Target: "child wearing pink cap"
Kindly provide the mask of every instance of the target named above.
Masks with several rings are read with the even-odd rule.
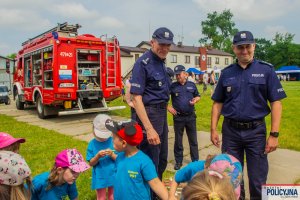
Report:
[[[90,167],[84,160],[83,156],[75,149],[66,149],[61,152],[57,155],[55,159],[55,163],[51,171],[52,172],[46,172],[36,176],[33,180],[32,200],[49,200],[64,199],[68,198],[71,200],[78,200],[78,194],[76,184],[75,182],[79,175],[81,173],[89,169]]]
[[[8,133],[0,132],[0,151],[2,150],[7,151],[11,151],[17,153],[19,153],[20,143],[24,143],[25,141],[25,139],[23,138],[15,138],[9,134]]]
[[[194,162],[189,163],[188,165],[181,169],[176,172],[174,179],[171,184],[169,195],[170,200],[176,199],[175,195],[176,191],[178,185],[183,182],[187,182],[191,181],[194,176],[198,173],[208,169],[210,173],[210,175],[214,175],[220,177],[228,177],[231,183],[232,188],[233,188],[237,198],[238,199],[240,195],[240,184],[242,180],[242,167],[240,162],[234,157],[228,154],[218,154],[220,155],[213,156],[209,155],[206,160],[201,160]]]
[[[115,161],[109,156],[112,150],[114,150],[113,145],[113,141],[111,135],[112,135],[111,131],[107,130],[105,126],[105,121],[108,119],[112,119],[108,115],[104,114],[98,114],[93,121],[93,132],[94,138],[89,142],[86,155],[86,159],[93,168],[92,171],[92,184],[91,186],[92,190],[96,190],[97,200],[106,200],[106,197],[108,197],[108,200],[113,200],[113,185],[115,178],[116,168]],[[105,193],[107,188],[108,194]]]
[[[31,176],[31,171],[23,157],[11,151],[0,151],[0,200],[30,200],[31,196],[31,191],[30,193],[31,185],[31,181],[30,174]],[[27,186],[25,189],[24,183],[26,181]]]

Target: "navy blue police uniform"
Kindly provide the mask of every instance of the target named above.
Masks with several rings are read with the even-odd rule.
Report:
[[[198,145],[197,138],[196,121],[196,117],[194,105],[191,105],[190,102],[194,97],[201,97],[196,86],[194,82],[187,81],[182,85],[181,83],[177,82],[172,83],[170,90],[171,90],[171,96],[172,104],[173,108],[177,111],[177,114],[173,116],[174,128],[175,136],[174,151],[175,159],[176,163],[175,168],[179,169],[181,167],[183,159],[183,147],[182,142],[184,130],[185,128],[190,147],[190,151],[191,161],[195,161],[199,160]],[[181,66],[175,66],[175,73],[177,72],[176,68]],[[182,72],[185,70],[183,66],[183,68]]]
[[[168,135],[167,112],[167,103],[169,100],[171,82],[166,70],[165,61],[152,52],[152,50],[148,50],[137,60],[133,68],[130,94],[141,95],[144,106],[149,119],[153,127],[158,134],[161,142],[159,145],[150,145],[147,139],[146,131],[144,131],[144,138],[139,148],[151,158],[156,168],[159,178],[162,179],[162,175],[165,170],[167,165],[168,149]],[[161,39],[166,39],[163,41],[168,41],[173,44],[173,33],[166,28],[159,28],[154,33],[152,37],[156,39],[160,43]],[[139,118],[137,116],[137,120],[141,125],[144,128]]]
[[[223,69],[219,80],[212,98],[215,102],[223,103],[221,113],[224,117],[222,128],[222,152],[231,154],[235,157],[244,165],[244,151],[246,152],[247,166],[251,199],[261,199],[261,186],[266,183],[268,171],[268,167],[267,154],[264,153],[266,144],[266,126],[264,118],[271,112],[267,102],[272,102],[280,100],[287,97],[275,73],[273,66],[265,62],[254,59],[244,70],[237,62]],[[242,196],[244,196],[244,191],[242,186]]]

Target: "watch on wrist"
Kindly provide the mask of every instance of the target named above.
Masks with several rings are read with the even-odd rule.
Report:
[[[277,138],[279,136],[279,132],[270,132],[270,135]]]

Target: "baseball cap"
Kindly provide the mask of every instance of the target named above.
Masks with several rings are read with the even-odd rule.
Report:
[[[100,114],[96,116],[93,121],[94,132],[97,137],[105,139],[111,136],[111,131],[107,130],[105,126],[105,123],[107,119],[111,119],[111,117],[105,114]]]
[[[237,199],[239,198],[241,189],[240,185],[242,181],[242,168],[241,164],[236,158],[231,155],[227,154],[219,154],[213,158],[208,169],[210,174],[216,172],[222,176],[229,177],[234,188],[235,193],[238,198]]]
[[[173,34],[169,29],[165,27],[161,27],[161,28],[156,29],[153,34],[152,37],[153,38],[157,40],[159,44],[174,44],[173,39],[174,35]]]
[[[126,141],[129,145],[134,146],[136,146],[140,144],[143,139],[143,134],[141,126],[135,121],[123,121],[117,122],[110,119],[108,119],[105,124],[106,124],[106,128],[111,131],[112,131],[112,133],[116,134],[121,138]]]
[[[5,185],[16,186],[23,184],[25,179],[31,175],[31,170],[22,156],[16,153],[9,151],[0,151],[0,179],[0,183]]]
[[[0,132],[0,148],[4,148],[7,147],[12,144],[17,142],[22,143],[26,142],[25,141],[25,139],[23,138],[15,138],[10,135],[10,134],[2,132]]]
[[[233,45],[240,45],[247,44],[251,44],[255,43],[254,37],[253,36],[251,32],[249,31],[241,31],[237,33],[234,36],[233,41]]]
[[[166,68],[167,73],[170,78],[173,78],[174,76],[175,75],[173,70],[169,67]]]
[[[185,71],[185,67],[182,65],[177,65],[174,69],[174,71],[176,75],[182,73],[180,72]]]
[[[56,167],[67,167],[74,171],[75,172],[80,173],[85,171],[89,169],[90,167],[84,160],[82,155],[78,150],[74,149],[65,149],[58,154],[55,159],[55,163]]]

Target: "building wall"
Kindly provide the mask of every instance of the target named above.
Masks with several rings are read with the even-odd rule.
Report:
[[[13,81],[13,74],[12,76],[14,65],[14,63],[11,59],[10,62],[10,78],[9,75],[6,71],[6,58],[1,56],[0,57],[0,85],[6,85],[10,90],[11,88],[11,84],[9,83]]]
[[[124,76],[125,76],[131,71],[136,60],[136,55],[137,53],[139,58],[140,56],[144,54],[143,53],[137,52],[132,52],[129,54],[133,56],[131,57],[121,57],[121,75]]]

